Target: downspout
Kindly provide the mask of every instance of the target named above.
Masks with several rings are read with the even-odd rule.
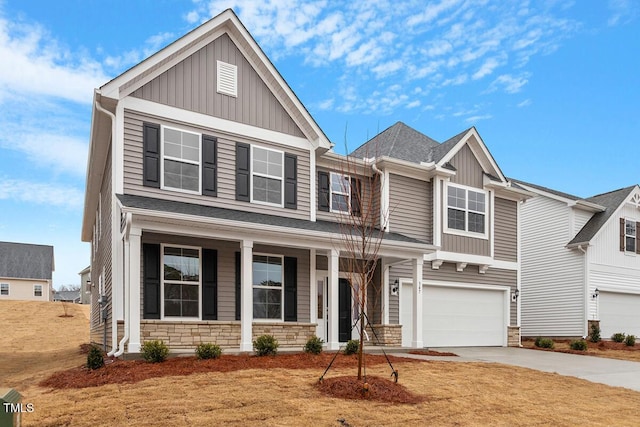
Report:
[[[112,290],[111,300],[112,320],[112,349],[107,353],[108,357],[113,355],[117,349],[117,319],[114,301],[113,296],[113,288]],[[97,110],[105,114],[110,118],[111,122],[111,135],[112,141],[115,136],[116,132],[116,118],[114,114],[106,109],[101,105],[99,100],[95,99],[95,106]],[[99,90],[95,92],[99,95]],[[106,337],[106,330],[105,335]]]
[[[578,249],[583,253],[583,268],[585,296],[584,297],[584,308],[583,312],[585,321],[583,327],[585,328],[583,335],[585,339],[589,334],[588,328],[589,318],[589,290],[587,264],[587,252],[582,245],[578,245]]]
[[[385,212],[386,206],[388,202],[385,196],[385,191],[384,187],[388,184],[384,181],[385,175],[376,165],[376,160],[371,158],[371,163],[372,169],[376,174],[380,175],[381,184],[380,187],[380,221],[381,229],[386,232],[388,231],[388,212]]]
[[[116,357],[120,357],[124,353],[125,345],[129,341],[130,311],[131,309],[130,304],[124,304],[125,300],[125,296],[129,295],[130,281],[129,277],[131,273],[128,262],[130,256],[131,256],[128,244],[128,238],[132,221],[132,214],[127,212],[125,222],[125,229],[123,234],[125,245],[124,251],[125,253],[125,264],[124,268],[125,272],[124,277],[125,288],[123,297],[124,311],[124,334],[118,345],[118,350],[112,354]]]

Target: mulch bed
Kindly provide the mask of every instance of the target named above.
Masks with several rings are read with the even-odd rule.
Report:
[[[376,376],[367,376],[366,381],[363,379],[359,380],[353,376],[342,376],[338,377],[328,378],[316,383],[316,388],[323,394],[333,397],[356,400],[372,400],[390,403],[411,404],[415,404],[425,401],[424,397],[416,395],[407,390],[404,386],[387,379]]]
[[[151,378],[170,376],[183,376],[196,373],[217,372],[226,372],[251,369],[315,369],[319,371],[318,377],[322,374],[334,357],[336,353],[323,353],[319,355],[300,353],[261,357],[250,355],[222,355],[219,359],[199,360],[194,357],[179,357],[171,358],[161,363],[151,363],[139,360],[124,361],[119,359],[105,361],[109,364],[97,370],[90,370],[83,366],[57,372],[38,384],[43,387],[59,389],[95,387],[110,384],[136,383]],[[348,355],[338,354],[331,368],[357,367],[357,355]],[[366,354],[366,366],[386,364],[388,360],[382,355]],[[429,363],[421,360],[389,356],[389,360],[393,363]]]
[[[625,351],[640,351],[640,345],[628,346],[624,343],[620,343],[607,340],[603,340],[596,343],[587,340],[588,350],[593,350],[606,351],[610,350]],[[582,355],[594,355],[593,353],[589,353],[586,351],[567,349],[561,349],[557,348],[551,349],[537,347],[533,344],[534,340],[527,340],[522,343],[528,348],[538,350],[549,351]],[[562,343],[568,344],[573,340],[566,339],[554,339],[555,344]]]

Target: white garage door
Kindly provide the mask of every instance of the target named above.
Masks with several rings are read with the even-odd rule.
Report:
[[[601,291],[599,298],[599,303],[601,335],[604,339],[608,339],[615,333],[621,332],[640,336],[640,295],[636,294],[631,294],[608,292]]]
[[[425,347],[484,346],[501,346],[506,345],[507,306],[506,300],[508,293],[501,290],[437,286],[425,286],[423,288],[423,340]],[[412,312],[411,295],[412,285],[405,284],[402,290],[402,303],[400,317],[403,327],[403,345],[410,346],[412,330],[411,321]]]

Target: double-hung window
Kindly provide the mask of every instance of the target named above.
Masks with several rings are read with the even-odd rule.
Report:
[[[42,285],[36,284],[34,286],[34,297],[41,297],[43,292],[43,290]]]
[[[7,296],[9,295],[9,284],[7,283],[3,283],[1,284],[0,285],[0,295]]]
[[[282,206],[283,204],[283,162],[284,152],[253,146],[252,147],[252,201]]]
[[[253,275],[253,318],[258,319],[281,320],[283,319],[283,257],[275,255],[254,254],[252,271]]]
[[[625,220],[625,251],[635,253],[637,245],[636,236],[636,230],[637,222],[629,220]]]
[[[330,173],[330,189],[331,193],[330,198],[330,208],[331,212],[348,213],[350,212],[351,202],[351,180],[349,176],[336,173]]]
[[[164,246],[162,255],[163,259],[163,309],[164,317],[178,317],[199,318],[200,285],[200,250],[196,248]]]
[[[163,187],[197,193],[200,193],[200,164],[201,156],[200,149],[201,135],[172,128],[167,127],[163,127],[162,139],[163,155]]]
[[[478,235],[478,237],[486,237],[487,201],[487,197],[485,192],[459,186],[447,185],[447,231],[455,233],[460,232],[471,235]]]

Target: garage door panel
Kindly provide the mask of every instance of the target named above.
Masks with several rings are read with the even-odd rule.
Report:
[[[600,324],[602,337],[606,339],[611,337],[615,333],[621,332],[640,336],[640,295],[636,294],[606,292],[602,291],[599,296]]]

